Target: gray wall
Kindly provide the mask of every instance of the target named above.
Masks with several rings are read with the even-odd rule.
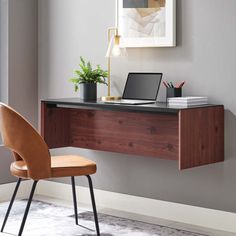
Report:
[[[225,136],[226,162],[197,168],[179,172],[177,162],[156,159],[87,150],[71,149],[53,150],[53,153],[78,153],[86,156],[96,161],[98,165],[98,171],[94,178],[96,188],[117,192],[186,204],[236,212],[236,147],[235,143],[236,125],[236,101],[235,97],[236,75],[236,26],[236,0],[230,0],[208,0],[204,1],[194,0],[177,0],[177,48],[128,49],[129,58],[112,60],[113,94],[117,94],[122,91],[128,71],[152,71],[163,72],[166,79],[176,81],[187,80],[184,90],[184,95],[198,95],[209,96],[211,102],[224,104],[226,109],[225,121],[226,127]],[[104,68],[106,65],[105,54],[107,45],[106,36],[106,28],[115,24],[115,1],[107,0],[94,1],[74,0],[39,0],[39,98],[54,98],[78,96],[74,94],[72,85],[68,82],[73,70],[78,65],[80,54],[89,59],[94,63],[100,63]],[[159,99],[163,99],[165,94],[162,86]],[[101,88],[98,95],[102,95],[105,89]],[[84,185],[84,179],[77,181]]]
[[[38,23],[37,0],[0,0],[1,6],[3,6],[4,15],[0,15],[4,21],[4,28],[3,35],[4,41],[1,41],[2,45],[1,45],[4,49],[4,56],[1,60],[1,101],[7,102],[27,118],[33,125],[37,127],[38,119],[37,115],[38,93],[37,66],[37,38],[38,40],[37,27]],[[7,183],[15,180],[9,175],[9,166],[12,159],[12,154],[0,145],[0,183]]]
[[[6,0],[0,0],[0,97],[1,101],[3,101],[7,102],[8,92],[8,85],[7,81],[8,75],[8,1]]]

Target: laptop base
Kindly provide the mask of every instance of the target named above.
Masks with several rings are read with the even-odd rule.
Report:
[[[153,101],[137,100],[121,99],[120,100],[110,101],[103,101],[106,103],[116,104],[129,105],[136,105],[149,104],[153,104],[157,101]]]

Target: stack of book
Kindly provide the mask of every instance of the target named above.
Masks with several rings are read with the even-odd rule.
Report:
[[[173,98],[168,98],[167,100],[169,105],[172,106],[182,106],[186,107],[190,106],[194,106],[207,105],[208,103],[208,98],[206,97],[171,97]]]

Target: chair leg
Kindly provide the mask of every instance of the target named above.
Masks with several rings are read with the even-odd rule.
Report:
[[[21,236],[25,225],[25,223],[27,219],[28,214],[30,207],[34,194],[36,186],[38,182],[39,181],[34,181],[33,185],[32,186],[32,187],[28,201],[25,211],[22,222],[20,228],[18,235],[19,236]]]
[[[8,208],[8,209],[5,216],[1,230],[2,233],[4,229],[8,218],[12,207],[14,201],[17,193],[18,192],[18,188],[19,188],[21,182],[21,178],[18,179],[18,180],[14,191],[9,205]]]
[[[100,236],[100,233],[99,226],[97,213],[95,200],[93,188],[92,180],[90,176],[88,174],[87,176],[89,184],[91,198],[93,209],[95,223],[97,234],[97,236]]]
[[[73,200],[74,206],[75,222],[77,226],[78,224],[78,216],[77,203],[76,194],[75,181],[75,177],[73,176],[71,178],[72,190]]]

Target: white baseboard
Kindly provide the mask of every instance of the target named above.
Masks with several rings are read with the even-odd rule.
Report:
[[[16,185],[16,183],[10,183],[6,184],[1,184],[0,187],[0,202],[8,201],[10,200]],[[28,198],[30,187],[31,189],[31,185],[32,181],[28,181],[22,181],[16,197],[18,199]]]
[[[156,200],[134,196],[100,190],[95,190],[95,194],[97,206],[122,211],[143,215],[160,218],[172,221],[194,225],[209,228],[236,233],[236,214],[227,212],[180,204]],[[58,183],[49,181],[40,181],[37,187],[36,193],[42,195],[69,201],[72,201],[71,186],[67,184]],[[90,201],[89,188],[77,186],[76,190],[79,203],[87,204],[91,204]]]

